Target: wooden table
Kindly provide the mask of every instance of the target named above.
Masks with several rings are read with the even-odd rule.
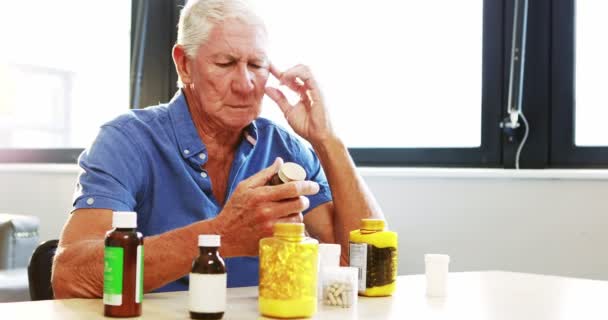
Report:
[[[400,276],[395,296],[385,298],[369,298],[359,297],[357,307],[350,310],[321,306],[314,319],[330,320],[335,319],[478,319],[533,320],[556,319],[608,319],[608,281],[601,281],[507,272],[491,271],[479,272],[449,273],[448,295],[443,298],[426,298],[425,293],[425,275]],[[3,319],[102,319],[102,301],[98,299],[68,299],[31,302],[0,303],[0,314]],[[187,292],[147,294],[144,299],[144,311],[141,319],[189,319],[187,307]],[[257,287],[228,289],[228,309],[223,319],[266,319],[257,313]]]

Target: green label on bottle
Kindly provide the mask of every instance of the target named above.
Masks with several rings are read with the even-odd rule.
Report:
[[[122,305],[123,265],[124,250],[120,247],[105,247],[104,258],[104,285],[103,296],[104,304],[118,306]]]

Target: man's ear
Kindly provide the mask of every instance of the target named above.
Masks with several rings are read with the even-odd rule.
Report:
[[[186,54],[184,47],[178,44],[173,46],[172,53],[173,60],[178,74],[181,81],[184,85],[190,84],[192,79],[191,78],[191,68],[189,59]]]

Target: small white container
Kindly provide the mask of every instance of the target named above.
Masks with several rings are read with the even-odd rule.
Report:
[[[329,267],[340,267],[340,261],[341,247],[339,244],[325,243],[321,243],[318,248],[319,256],[319,261],[318,273],[317,280],[318,278],[317,293],[317,297],[320,302],[322,298],[322,294],[321,277],[324,268]]]
[[[446,295],[447,291],[448,266],[451,258],[447,255],[441,254],[425,254],[425,270],[427,287],[426,294],[430,297],[442,297]]]
[[[322,293],[321,297],[323,305],[344,308],[352,308],[356,306],[358,295],[358,268],[354,267],[327,267],[322,270],[320,281],[322,289]]]

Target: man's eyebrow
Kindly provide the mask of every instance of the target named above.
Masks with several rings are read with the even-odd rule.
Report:
[[[213,60],[214,59],[221,59],[236,60],[236,57],[232,56],[233,55],[223,53],[219,53],[211,56]]]
[[[255,57],[250,59],[251,62],[263,64],[267,64],[269,61],[267,57],[266,56],[262,56],[260,57]]]

